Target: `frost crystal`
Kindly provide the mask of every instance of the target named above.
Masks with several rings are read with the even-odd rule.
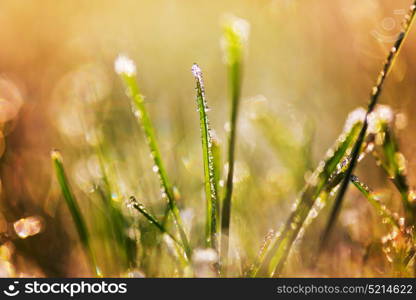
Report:
[[[136,66],[134,62],[128,57],[124,55],[121,54],[116,58],[115,62],[114,67],[117,74],[124,74],[130,76],[132,76],[136,74]]]
[[[202,72],[200,68],[197,64],[193,64],[192,68],[191,69],[193,75],[199,79],[201,78],[202,74]]]
[[[366,111],[364,108],[360,107],[353,111],[348,115],[346,123],[345,122],[344,132],[349,132],[354,125],[360,122],[364,122]]]
[[[250,31],[250,25],[246,20],[238,18],[234,17],[236,18],[233,18],[231,25],[234,32],[240,37],[243,42],[245,42],[249,39],[248,38]]]
[[[394,114],[392,110],[389,106],[385,105],[378,105],[374,111],[368,116],[368,122],[369,124],[368,129],[370,133],[376,133],[380,131],[382,127],[383,124],[389,124],[393,121],[394,117]]]

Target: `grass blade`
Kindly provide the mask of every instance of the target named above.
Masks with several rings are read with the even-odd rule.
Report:
[[[76,227],[77,232],[82,245],[88,257],[96,275],[99,275],[99,273],[94,254],[93,254],[90,243],[90,238],[86,223],[67,179],[63,164],[62,155],[56,150],[51,151],[51,158],[55,169],[55,173],[57,178],[63,195],[68,208],[71,214],[73,220]]]
[[[228,172],[226,180],[225,193],[224,199],[222,205],[221,232],[221,244],[220,261],[223,275],[226,276],[226,272],[229,244],[229,233],[231,214],[231,204],[233,189],[234,166],[235,160],[235,149],[237,130],[237,122],[241,90],[242,72],[242,64],[244,48],[244,44],[247,39],[249,25],[245,20],[234,18],[228,21],[224,27],[224,42],[230,89],[231,101],[230,132],[228,142],[228,151],[227,155],[228,163]]]
[[[192,65],[192,72],[196,80],[196,87],[197,95],[196,99],[200,120],[200,125],[202,145],[203,154],[204,176],[205,185],[206,205],[206,247],[217,249],[217,194],[218,196],[215,174],[218,173],[215,169],[212,140],[207,113],[208,109],[205,94],[204,84],[201,70],[197,64]]]
[[[279,118],[279,117],[268,112],[266,113],[257,114],[253,121],[267,141],[273,149],[279,159],[291,173],[295,181],[297,190],[300,190],[304,184],[304,175],[309,166],[308,156],[311,152],[306,152],[307,145],[297,142],[295,136]]]
[[[262,244],[260,249],[255,259],[255,260],[248,271],[247,274],[248,277],[255,277],[258,272],[263,264],[270,247],[272,244],[274,237],[275,239],[275,234],[274,230],[270,230],[265,237]]]
[[[129,225],[129,221],[122,213],[120,202],[113,198],[113,192],[116,191],[119,196],[118,188],[115,182],[114,176],[115,172],[108,161],[105,150],[105,146],[102,141],[95,146],[95,150],[98,160],[102,187],[98,184],[97,190],[103,201],[103,207],[107,217],[105,221],[107,229],[106,232],[109,236],[108,239],[112,244],[114,239],[119,247],[112,246],[113,251],[122,258],[124,269],[130,268],[136,264],[136,246],[135,241],[128,236],[127,231]]]
[[[406,218],[409,224],[414,224],[415,218],[415,205],[409,201],[409,194],[410,190],[405,173],[405,160],[403,156],[399,151],[399,147],[393,131],[391,127],[387,124],[384,124],[384,138],[382,146],[382,150],[384,159],[384,164],[382,164],[386,172],[392,180],[397,189],[401,195],[403,207],[405,212]]]
[[[364,196],[369,202],[376,210],[379,215],[385,220],[389,222],[389,223],[399,229],[399,225],[398,220],[396,220],[392,214],[379,200],[365,183],[361,182],[357,176],[353,175],[352,175],[350,179],[353,184]]]
[[[365,138],[368,126],[368,117],[373,111],[377,103],[386,79],[393,66],[396,59],[415,19],[416,7],[416,1],[414,1],[408,14],[405,18],[403,29],[399,34],[393,46],[390,51],[377,80],[376,84],[372,90],[364,124],[363,124],[358,138],[352,150],[351,159],[350,163],[335,199],[333,208],[323,233],[321,243],[321,250],[325,247],[327,243],[335,222],[339,214],[345,194],[347,190],[350,179],[357,162],[360,150]]]
[[[148,220],[150,224],[154,225],[162,234],[166,234],[170,238],[173,240],[178,256],[180,262],[184,267],[188,265],[188,259],[183,255],[183,251],[185,251],[185,250],[184,246],[180,243],[174,235],[167,231],[167,230],[164,225],[160,222],[158,220],[154,215],[150,213],[142,203],[138,202],[136,198],[132,195],[129,200],[130,201],[128,206],[129,206],[135,209],[140,213]]]
[[[183,246],[172,234],[167,231],[163,224],[159,222],[155,216],[149,212],[143,204],[137,201],[137,199],[133,196],[131,196],[129,200],[130,200],[129,206],[133,207],[135,209],[139,212],[152,224],[157,228],[159,229],[161,233],[166,234],[176,243],[183,247]]]
[[[131,99],[134,107],[136,110],[136,116],[143,129],[154,163],[154,168],[157,172],[163,192],[162,191],[162,196],[167,199],[169,208],[173,215],[175,224],[177,228],[188,259],[191,259],[191,249],[183,225],[173,192],[173,188],[168,179],[167,173],[163,163],[161,154],[157,143],[155,131],[151,120],[144,103],[144,99],[140,92],[139,87],[135,79],[136,71],[136,67],[133,61],[124,56],[119,56],[115,62],[115,70],[121,77],[128,90],[128,95]]]

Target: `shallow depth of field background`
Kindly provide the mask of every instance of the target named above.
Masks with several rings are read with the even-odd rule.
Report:
[[[19,1],[8,0],[0,2],[0,91],[1,153],[0,276],[89,276],[72,222],[53,175],[49,152],[53,147],[61,150],[71,181],[85,214],[96,209],[88,197],[92,180],[97,174],[97,162],[91,149],[96,134],[105,137],[122,198],[134,195],[159,214],[164,207],[141,130],[133,118],[119,78],[114,73],[113,62],[118,53],[125,53],[136,61],[139,81],[157,131],[158,138],[170,177],[181,192],[180,207],[188,223],[192,244],[202,243],[204,208],[202,156],[198,118],[196,111],[194,81],[190,69],[195,61],[203,69],[211,124],[225,148],[229,104],[226,73],[220,43],[222,18],[229,13],[248,20],[251,26],[245,69],[241,113],[239,120],[234,208],[232,222],[232,250],[235,269],[243,268],[255,255],[266,233],[285,221],[308,168],[315,168],[341,131],[348,113],[356,107],[366,105],[369,93],[386,54],[400,28],[400,22],[410,4],[409,0],[350,0],[200,1],[134,0],[112,1]],[[389,276],[389,264],[377,244],[385,232],[380,220],[363,197],[351,187],[339,219],[332,245],[318,271],[312,273],[304,259],[315,246],[320,227],[317,223],[308,239],[297,247],[285,271],[289,276]],[[416,60],[415,50],[416,30],[412,30],[380,100],[407,117],[407,126],[398,133],[402,151],[407,159],[410,185],[416,184],[415,130]],[[398,195],[370,156],[355,171],[374,190],[385,194],[384,201],[394,209],[399,207]],[[281,155],[268,140],[267,135],[292,134],[294,144],[306,141],[308,132],[313,131],[311,151],[306,154]],[[15,221],[32,216],[36,218],[41,232],[23,239],[13,235]],[[102,247],[103,268],[108,276],[124,276],[129,270],[120,270],[116,257],[106,254],[107,249]],[[280,124],[265,131],[257,125],[258,115],[267,115]],[[168,269],[145,275],[169,276],[172,270]],[[101,247],[100,235],[96,233],[94,243],[97,248]]]

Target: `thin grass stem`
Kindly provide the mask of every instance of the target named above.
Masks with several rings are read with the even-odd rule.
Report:
[[[228,164],[228,171],[226,179],[225,194],[222,204],[221,233],[221,243],[220,262],[222,275],[227,277],[227,264],[229,248],[230,223],[231,217],[231,205],[233,189],[234,170],[235,158],[235,150],[237,131],[237,124],[241,91],[242,71],[242,65],[244,48],[244,44],[247,39],[248,31],[248,23],[242,19],[234,18],[226,23],[224,27],[224,39],[225,53],[228,72],[231,100],[230,129],[227,154]]]
[[[76,199],[73,193],[67,178],[63,163],[62,157],[59,151],[53,150],[51,153],[51,157],[55,171],[56,176],[58,180],[62,193],[75,225],[80,241],[89,260],[92,268],[95,275],[99,276],[100,274],[96,261],[96,259],[91,247],[90,241],[90,237],[84,216],[82,214]]]
[[[261,246],[259,251],[255,259],[247,273],[248,278],[249,277],[255,277],[259,271],[265,260],[270,247],[271,246],[276,234],[274,230],[270,230],[266,235]]]

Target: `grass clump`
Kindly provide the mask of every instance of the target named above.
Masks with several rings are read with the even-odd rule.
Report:
[[[116,59],[115,70],[122,80],[146,139],[153,165],[153,171],[158,174],[163,199],[167,199],[167,206],[162,208],[166,212],[161,216],[152,213],[132,195],[128,204],[146,219],[145,223],[161,236],[170,238],[176,250],[174,274],[213,274],[224,277],[229,276],[268,277],[281,276],[296,243],[302,236],[312,221],[316,219],[326,205],[329,209],[329,220],[325,222],[317,256],[323,253],[340,211],[348,185],[352,183],[367,200],[391,231],[383,243],[385,248],[397,245],[396,236],[401,235],[404,241],[402,247],[389,252],[389,260],[397,262],[399,273],[404,274],[414,258],[415,250],[413,235],[415,220],[415,208],[412,201],[412,194],[405,171],[404,157],[400,152],[391,124],[394,115],[390,109],[378,104],[382,88],[414,20],[416,6],[414,5],[406,19],[404,27],[388,56],[373,90],[367,109],[358,108],[348,116],[344,129],[324,159],[306,179],[303,175],[311,165],[310,155],[311,139],[304,143],[293,143],[294,136],[289,133],[273,137],[274,132],[268,132],[269,127],[278,127],[278,132],[285,132],[285,124],[278,122],[268,111],[256,120],[258,127],[275,149],[275,153],[286,162],[285,166],[295,178],[296,191],[301,190],[286,221],[277,231],[271,230],[266,236],[258,253],[240,264],[242,272],[232,274],[230,266],[230,235],[232,212],[242,208],[233,204],[236,161],[236,148],[243,73],[243,64],[249,25],[242,19],[230,18],[225,25],[223,41],[230,96],[230,109],[228,138],[226,146],[226,164],[225,185],[221,187],[221,145],[211,130],[207,113],[208,109],[201,69],[195,64],[191,67],[196,83],[196,98],[201,136],[203,171],[203,182],[206,206],[203,230],[198,231],[200,223],[192,229],[197,233],[203,232],[198,241],[190,240],[191,234],[186,233],[185,219],[180,213],[175,192],[168,175],[156,138],[156,132],[136,80],[136,66],[128,57],[120,56]],[[374,192],[354,174],[355,166],[370,152],[392,180],[401,196],[405,218],[393,213],[382,203]],[[92,265],[96,265],[90,244],[87,226],[68,183],[59,153],[53,152],[52,157],[61,189],[75,223],[81,242],[91,259]],[[122,210],[110,209],[108,215],[122,244]],[[106,163],[103,157],[100,161],[103,177],[105,199],[111,199],[114,189],[112,181],[106,173]],[[157,261],[162,251],[162,244],[155,242],[154,251]],[[172,231],[169,225],[169,215],[173,216],[176,231]],[[141,239],[145,241],[146,229],[140,228]],[[150,255],[144,246],[144,255]],[[291,156],[297,156],[291,162]],[[183,268],[182,272],[178,271],[179,267]],[[190,268],[191,272],[183,271]]]
[[[136,67],[133,61],[124,56],[120,56],[116,59],[115,66],[115,70],[121,77],[128,90],[128,94],[132,101],[135,111],[135,115],[140,123],[144,131],[154,164],[153,170],[155,170],[159,177],[162,189],[162,197],[167,199],[169,210],[172,214],[188,259],[191,257],[191,249],[185,232],[183,227],[183,223],[176,202],[173,191],[173,188],[168,178],[166,170],[163,163],[161,154],[156,140],[156,136],[152,122],[145,106],[144,99],[141,94],[135,78],[136,72]]]

